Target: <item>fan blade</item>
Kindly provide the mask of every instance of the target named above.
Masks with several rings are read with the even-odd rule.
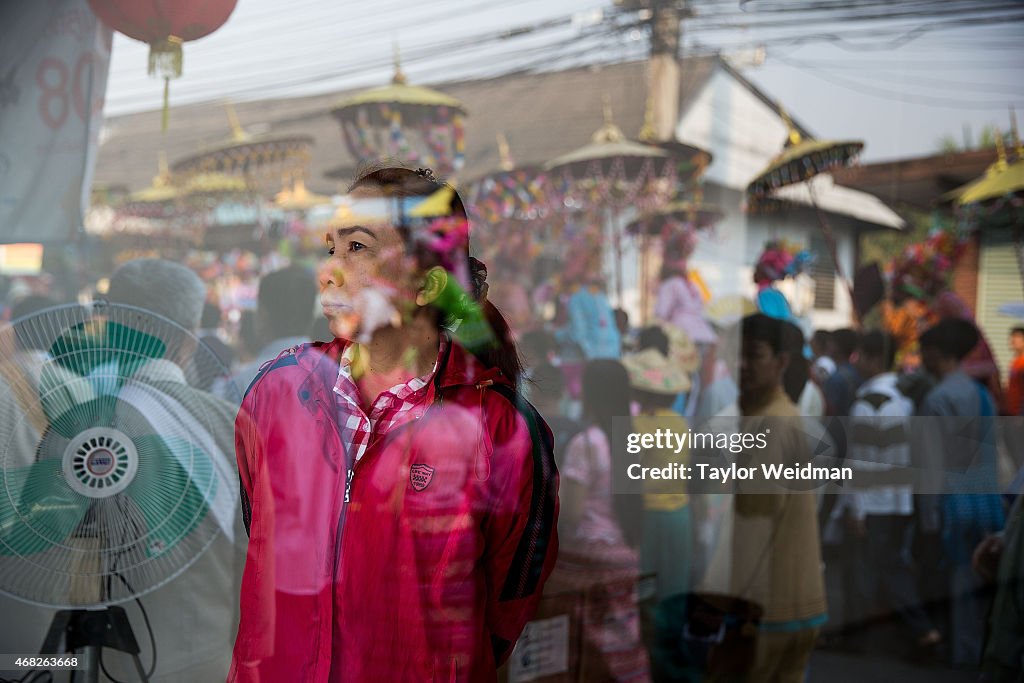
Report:
[[[56,362],[50,361],[43,365],[40,371],[39,392],[39,402],[48,421],[52,424],[65,414],[69,414],[80,406],[89,402],[95,397],[95,393],[88,380],[70,371]]]
[[[164,341],[152,335],[115,322],[108,322],[106,329],[107,336],[106,345],[118,362],[119,370],[118,374],[122,382],[133,375],[138,367],[151,360],[164,357],[167,349]]]
[[[82,431],[94,427],[113,426],[116,414],[117,398],[113,396],[103,395],[73,406],[58,415],[54,416],[49,415],[51,428],[67,439],[71,439]]]
[[[139,366],[150,360],[164,357],[167,345],[157,337],[119,323],[107,321],[101,328],[96,322],[82,323],[68,330],[52,344],[49,352],[64,368],[80,377],[89,377],[97,393],[114,393],[123,381],[132,375]]]
[[[43,551],[66,540],[79,524],[92,501],[75,493],[66,485],[60,459],[48,459],[25,467],[13,468],[0,472],[0,555],[25,556]]]
[[[147,435],[134,440],[139,459],[138,471],[132,482],[123,493],[132,498],[143,514],[148,530],[146,540],[148,553],[152,558],[168,551],[197,526],[205,516],[209,501],[213,500],[217,484],[214,468],[209,456],[185,439]]]

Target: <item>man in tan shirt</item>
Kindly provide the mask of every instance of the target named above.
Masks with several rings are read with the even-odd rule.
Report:
[[[815,498],[811,491],[795,491],[771,485],[771,494],[763,481],[750,486],[759,493],[737,493],[734,500],[735,514],[733,544],[732,590],[735,595],[758,603],[765,609],[757,638],[756,663],[748,678],[759,683],[802,681],[818,630],[827,619]],[[807,463],[811,458],[797,409],[783,390],[782,378],[790,357],[783,347],[783,325],[791,324],[756,313],[742,321],[742,349],[740,361],[740,404],[743,433],[760,433],[770,429],[766,448],[749,452],[750,464],[760,469],[761,463],[780,463],[787,466]]]

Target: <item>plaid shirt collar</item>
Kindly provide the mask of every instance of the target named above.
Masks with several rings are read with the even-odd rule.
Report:
[[[334,389],[342,438],[354,461],[359,461],[373,440],[381,437],[396,427],[421,417],[429,406],[431,391],[431,382],[438,369],[439,359],[444,357],[449,341],[442,335],[440,342],[438,357],[429,373],[383,391],[375,400],[367,416],[359,402],[360,391],[352,376],[352,365],[356,351],[355,344],[347,343],[339,359],[339,370]]]

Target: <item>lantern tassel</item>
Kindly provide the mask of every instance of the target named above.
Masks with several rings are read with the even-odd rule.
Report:
[[[163,103],[161,123],[161,132],[166,133],[169,122],[169,90],[170,78],[165,76],[164,83]]]
[[[166,132],[169,119],[169,83],[171,79],[181,77],[183,70],[183,39],[172,35],[163,40],[150,43],[150,49],[148,63],[148,75],[164,79],[164,92],[162,116],[162,132]]]

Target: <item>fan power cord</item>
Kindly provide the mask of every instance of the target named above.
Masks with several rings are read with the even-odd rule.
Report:
[[[145,674],[145,678],[148,683],[155,671],[157,662],[157,646],[154,635],[148,615],[140,599],[136,596],[135,601],[138,605],[143,617],[151,643],[152,655],[152,660],[149,669]],[[102,654],[102,649],[99,650],[99,661],[102,672],[112,683],[124,683],[111,675],[107,670],[103,661]],[[121,581],[130,593],[136,593],[121,572],[113,572]]]

